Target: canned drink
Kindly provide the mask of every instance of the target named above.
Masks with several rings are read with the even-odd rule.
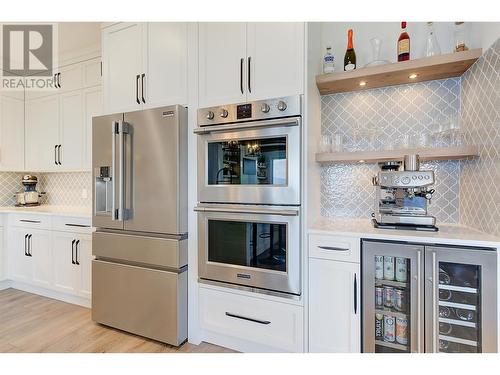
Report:
[[[406,309],[406,293],[404,290],[400,289],[395,289],[394,292],[394,308],[399,311],[405,311]]]
[[[375,339],[378,340],[383,340],[384,334],[384,316],[381,314],[376,314],[375,317]]]
[[[406,282],[407,280],[407,262],[406,258],[401,258],[397,257],[395,260],[395,275],[396,281],[401,282]]]
[[[396,323],[396,340],[399,344],[406,345],[407,345],[408,341],[408,319],[405,317],[398,317],[395,319]]]
[[[376,255],[375,258],[375,278],[379,280],[383,279],[384,277],[384,257],[382,256]]]
[[[384,303],[382,304],[386,307],[390,307],[389,308],[394,306],[394,287],[388,286],[384,286],[383,291]]]
[[[385,315],[384,318],[384,341],[389,342],[394,342],[395,340],[395,319],[394,317]]]
[[[384,268],[383,273],[384,279],[389,280],[394,280],[395,272],[395,258],[392,256],[384,256]]]
[[[384,304],[383,299],[383,292],[384,288],[382,287],[377,287],[379,286],[375,287],[375,306],[378,307],[383,307]]]

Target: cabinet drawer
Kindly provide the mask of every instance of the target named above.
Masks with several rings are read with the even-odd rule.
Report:
[[[9,225],[18,227],[31,228],[50,229],[51,225],[51,217],[47,215],[25,214],[13,214],[9,216],[8,221]]]
[[[358,263],[360,262],[360,239],[355,237],[350,237],[330,235],[323,235],[311,234],[309,237],[309,257],[314,258],[334,260]]]
[[[226,335],[255,343],[281,351],[294,352],[303,352],[303,307],[230,293],[200,287],[199,291],[200,301],[199,317],[202,328],[222,335]]]
[[[52,226],[53,230],[60,231],[64,231],[76,233],[81,233],[90,234],[92,230],[91,227],[91,218],[78,217],[54,216],[52,220]]]

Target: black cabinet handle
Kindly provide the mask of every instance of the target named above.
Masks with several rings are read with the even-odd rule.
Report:
[[[75,263],[76,265],[80,265],[79,260],[78,261],[79,257],[78,248],[80,241],[81,240],[77,240],[75,244]]]
[[[248,60],[248,89],[250,93],[252,92],[251,85],[251,58],[249,55]]]
[[[28,234],[25,235],[24,246],[25,246],[24,251],[25,256],[28,256],[27,243]]]
[[[32,249],[31,244],[32,246],[31,242],[32,234],[29,234],[28,237],[28,256],[32,257],[32,251],[31,251]]]
[[[142,102],[145,103],[146,103],[144,96],[144,82],[145,74],[144,72],[141,76],[141,90]]]
[[[58,165],[57,160],[57,149],[58,145],[55,145],[54,148],[54,161],[55,165]]]
[[[349,251],[349,249],[347,248],[336,247],[326,246],[319,246],[317,247],[324,250],[341,251]]]
[[[73,227],[88,228],[90,227],[90,225],[76,224],[69,223],[65,223],[66,226]]]
[[[225,312],[225,315],[230,317],[240,319],[257,323],[265,325],[267,325],[271,323],[270,321],[265,321],[247,317],[230,313],[229,312]]]
[[[137,75],[136,78],[136,100],[137,104],[140,104],[139,95],[139,83],[140,75]]]
[[[354,313],[357,314],[357,275],[355,272],[354,283]]]
[[[77,240],[73,239],[71,245],[71,252],[72,260],[72,264],[75,264],[74,255],[74,249],[75,241]]]
[[[39,223],[42,221],[36,220],[21,219],[18,221],[22,222],[29,223]]]
[[[61,158],[61,149],[62,145],[58,145],[57,148],[58,162],[57,160],[58,165],[62,165]]]
[[[61,88],[60,79],[61,75],[60,71],[59,74],[58,72],[56,76],[57,78],[57,84],[58,88]]]
[[[244,58],[241,58],[240,61],[240,90],[242,94],[244,93],[243,84],[243,70]]]

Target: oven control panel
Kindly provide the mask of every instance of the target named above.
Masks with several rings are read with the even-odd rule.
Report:
[[[299,116],[302,114],[302,95],[293,96],[250,102],[202,108],[198,110],[198,126],[202,127],[205,126],[218,125],[238,122],[280,118],[284,117]]]

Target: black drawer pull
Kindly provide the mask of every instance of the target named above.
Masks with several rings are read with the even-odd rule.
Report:
[[[21,222],[32,223],[41,223],[41,221],[36,220],[20,219]]]
[[[342,251],[349,251],[349,249],[347,248],[336,247],[324,246],[317,246],[321,249],[325,250]]]
[[[270,321],[265,321],[251,318],[238,315],[227,312],[225,312],[225,315],[230,317],[240,319],[257,323],[265,325],[267,325],[271,323]]]
[[[90,228],[90,225],[77,224],[65,223],[66,226],[73,227],[89,228]]]

